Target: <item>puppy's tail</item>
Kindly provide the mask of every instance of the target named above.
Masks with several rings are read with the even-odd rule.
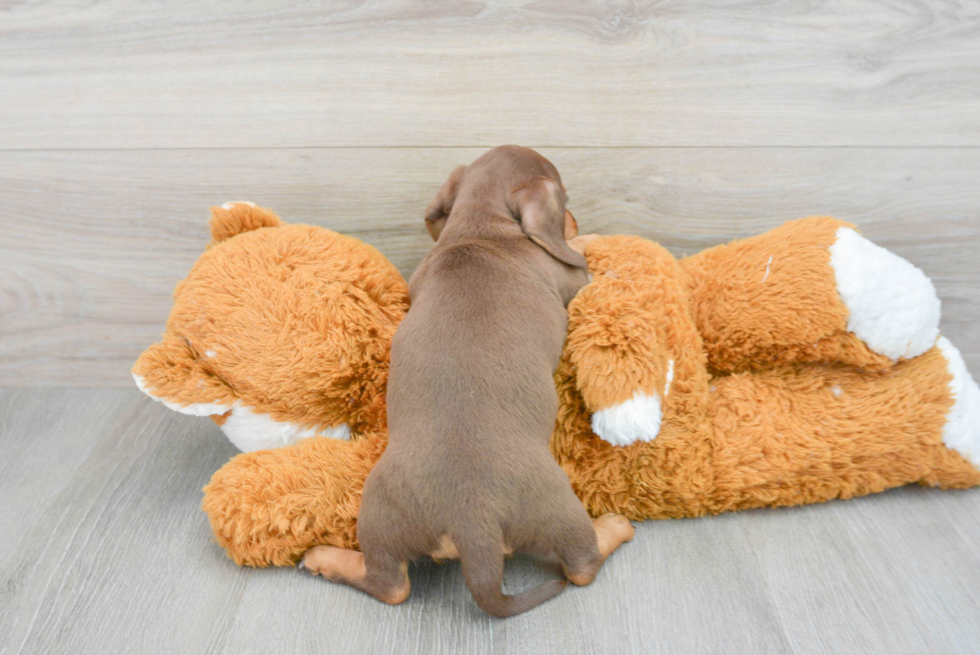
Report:
[[[552,598],[562,591],[567,584],[567,580],[555,580],[546,582],[534,588],[517,595],[504,595],[501,589],[504,568],[504,562],[502,534],[498,528],[495,534],[489,534],[485,531],[467,531],[468,535],[453,539],[459,551],[463,574],[467,586],[479,607],[485,612],[495,617],[504,618],[525,612]]]

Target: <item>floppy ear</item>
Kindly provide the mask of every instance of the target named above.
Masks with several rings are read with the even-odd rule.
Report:
[[[564,237],[566,241],[570,241],[580,235],[579,232],[577,222],[571,212],[566,209],[564,219]]]
[[[587,268],[585,257],[571,249],[567,244],[565,239],[567,219],[564,194],[559,183],[547,177],[538,177],[513,192],[513,202],[515,211],[525,234],[555,258],[572,267]]]
[[[437,240],[451,211],[457,192],[458,185],[466,166],[460,165],[452,172],[447,180],[440,189],[435,198],[426,210],[425,217],[426,226],[433,240]]]

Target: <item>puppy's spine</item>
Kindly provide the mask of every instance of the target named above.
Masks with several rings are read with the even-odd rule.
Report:
[[[564,580],[555,580],[546,582],[534,588],[517,595],[506,595],[502,593],[502,581],[504,569],[503,540],[499,527],[494,535],[492,530],[466,530],[464,534],[452,536],[459,551],[463,574],[467,586],[479,607],[485,612],[495,617],[502,618],[519,614],[529,610],[552,598],[562,591],[568,583]]]
[[[210,226],[212,241],[211,246],[231,238],[242,233],[265,227],[278,227],[283,224],[280,218],[273,212],[246,202],[231,202],[218,207],[211,207],[211,215]]]

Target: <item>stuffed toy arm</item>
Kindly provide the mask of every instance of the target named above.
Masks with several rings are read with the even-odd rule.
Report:
[[[565,353],[573,368],[577,387],[590,414],[593,432],[614,446],[652,440],[659,434],[663,413],[663,400],[669,391],[674,376],[674,358],[665,348],[665,338],[673,326],[663,307],[684,294],[680,281],[681,272],[675,259],[659,245],[636,237],[602,237],[591,242],[585,252],[593,279],[569,304],[569,326]]]
[[[832,218],[812,217],[789,222],[767,233],[709,249],[683,260],[682,265],[691,278],[692,309],[704,342],[710,368],[719,373],[767,369],[780,364],[803,362],[842,363],[870,371],[890,368],[895,362],[921,355],[936,343],[941,305],[930,279],[911,263],[860,236],[852,225]]]

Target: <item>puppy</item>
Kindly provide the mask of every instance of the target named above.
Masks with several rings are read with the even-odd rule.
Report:
[[[548,448],[559,405],[553,379],[566,335],[568,302],[588,280],[585,258],[565,241],[578,233],[574,220],[565,208],[566,196],[557,169],[537,152],[514,146],[502,146],[453,171],[426,212],[425,222],[436,244],[410,280],[411,308],[393,338],[387,396],[389,445],[365,482],[357,527],[362,552],[318,545],[306,553],[301,566],[314,574],[354,586],[388,603],[401,603],[410,593],[407,562],[426,554],[436,560],[460,557],[465,581],[480,608],[499,618],[525,612],[557,594],[567,582],[550,581],[516,596],[501,593],[505,555],[517,550],[559,562],[566,578],[577,586],[591,583],[609,553],[634,535],[625,517],[609,514],[592,521]]]

